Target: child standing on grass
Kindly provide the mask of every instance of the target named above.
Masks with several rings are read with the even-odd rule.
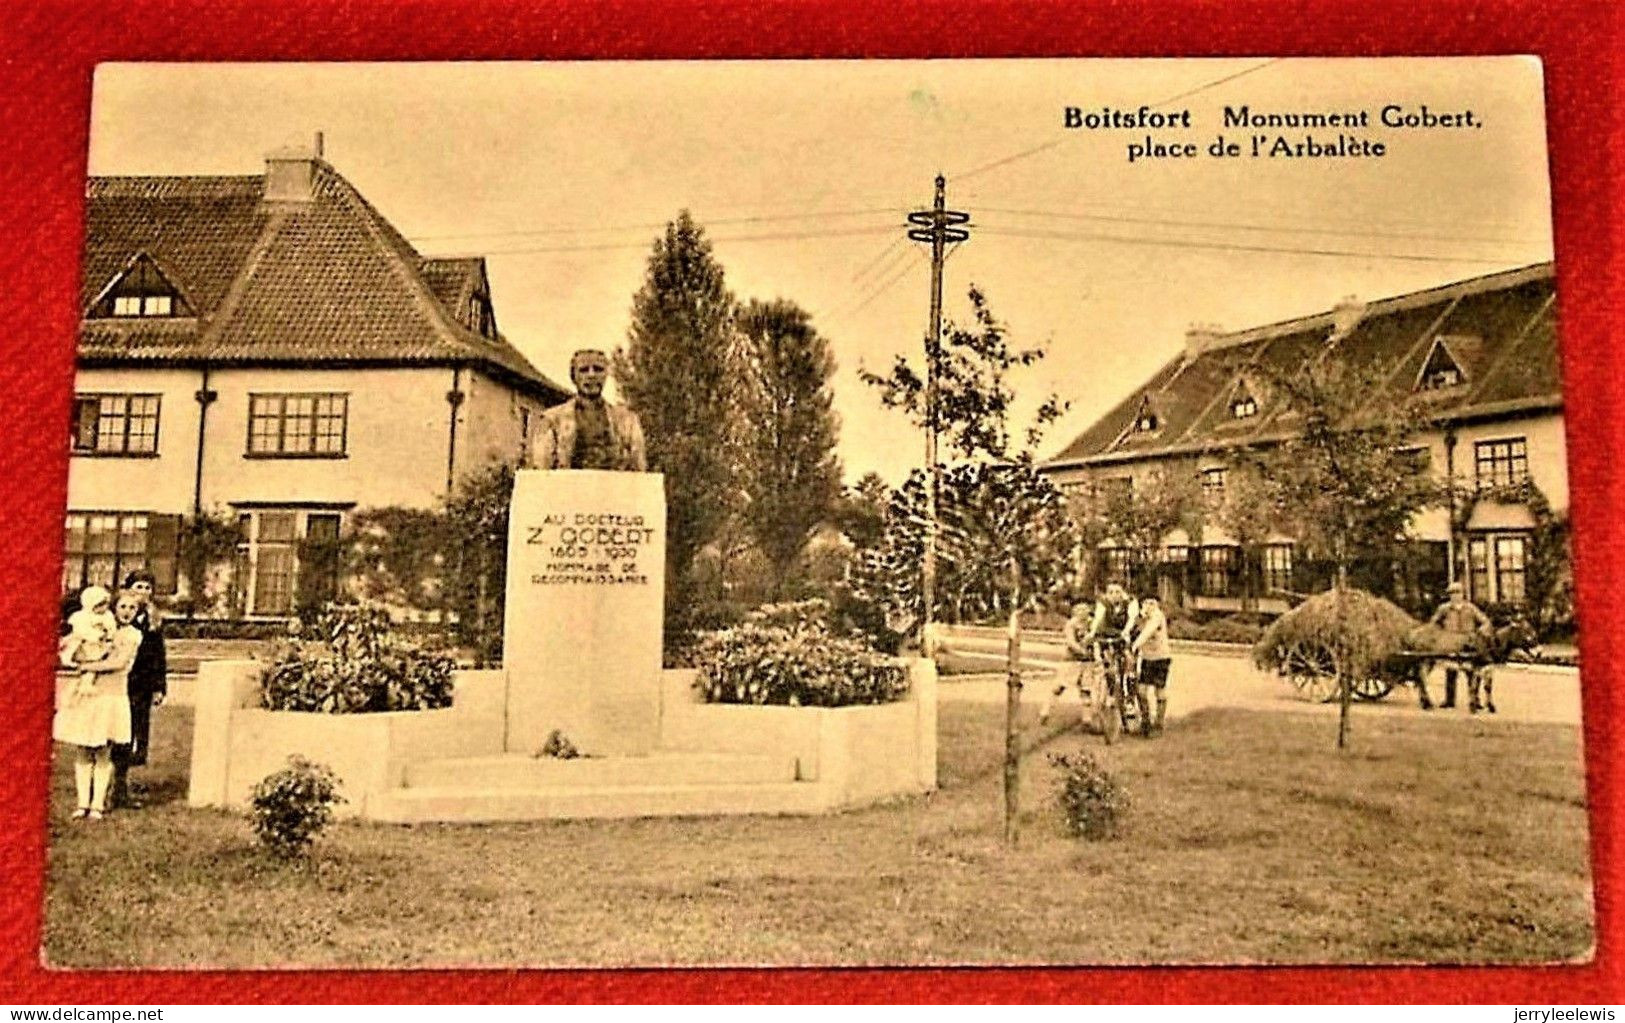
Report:
[[[109,809],[113,771],[112,748],[114,743],[128,743],[131,735],[128,690],[128,674],[141,643],[142,633],[132,624],[141,605],[138,598],[124,593],[114,602],[111,626],[98,615],[105,615],[109,593],[100,587],[88,587],[81,599],[81,611],[70,618],[71,630],[58,649],[64,666],[79,670],[81,674],[61,701],[53,725],[53,738],[73,748],[77,819],[100,819]]]

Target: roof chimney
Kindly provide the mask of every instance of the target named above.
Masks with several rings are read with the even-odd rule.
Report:
[[[1353,295],[1347,295],[1338,300],[1331,312],[1333,324],[1333,338],[1340,338],[1352,332],[1362,320],[1367,308],[1365,303]]]
[[[314,197],[315,164],[323,158],[323,134],[319,132],[314,135],[313,145],[308,149],[299,146],[289,147],[272,152],[266,158],[264,200],[268,202],[310,202]]]
[[[1212,323],[1193,323],[1188,328],[1185,337],[1185,358],[1190,360],[1215,347],[1224,334],[1222,327]]]

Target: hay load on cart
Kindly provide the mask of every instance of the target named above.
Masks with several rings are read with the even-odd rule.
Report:
[[[1415,683],[1432,661],[1461,653],[1461,637],[1420,623],[1390,601],[1361,590],[1343,588],[1314,595],[1273,622],[1254,647],[1254,663],[1287,679],[1307,699],[1323,703],[1337,698],[1339,677],[1350,675],[1353,695],[1360,700],[1378,700],[1388,695],[1398,683]]]

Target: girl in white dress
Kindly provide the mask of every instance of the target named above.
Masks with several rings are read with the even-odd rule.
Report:
[[[87,661],[74,659],[75,646],[63,644],[64,665],[83,673],[62,700],[53,723],[53,738],[73,748],[77,805],[75,819],[100,819],[108,810],[113,770],[112,745],[130,741],[131,725],[127,688],[129,671],[141,642],[141,631],[132,624],[141,605],[138,597],[122,593],[112,607],[117,626],[111,637],[110,651],[105,658]]]

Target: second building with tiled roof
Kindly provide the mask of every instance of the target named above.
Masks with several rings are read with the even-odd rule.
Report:
[[[1152,472],[1195,473],[1208,499],[1220,499],[1236,451],[1281,440],[1293,427],[1269,393],[1269,381],[1310,360],[1329,358],[1376,370],[1391,391],[1417,394],[1428,403],[1433,429],[1415,439],[1417,457],[1463,492],[1498,496],[1424,512],[1413,525],[1409,555],[1398,572],[1395,595],[1420,608],[1439,597],[1449,580],[1462,580],[1471,599],[1483,604],[1524,605],[1528,600],[1537,517],[1566,517],[1568,490],[1553,267],[1544,263],[1364,304],[1351,299],[1322,314],[1237,332],[1198,327],[1189,331],[1183,351],[1042,466],[1063,489],[1143,484]],[[1293,595],[1318,586],[1290,540],[1282,536],[1247,550],[1208,524],[1196,538],[1177,530],[1167,537],[1158,558],[1167,571],[1137,573],[1131,553],[1105,542],[1095,558],[1096,577],[1154,577],[1163,597],[1200,610],[1233,610],[1245,603],[1265,611],[1283,611]],[[1538,506],[1499,499],[1520,487],[1539,492]]]

